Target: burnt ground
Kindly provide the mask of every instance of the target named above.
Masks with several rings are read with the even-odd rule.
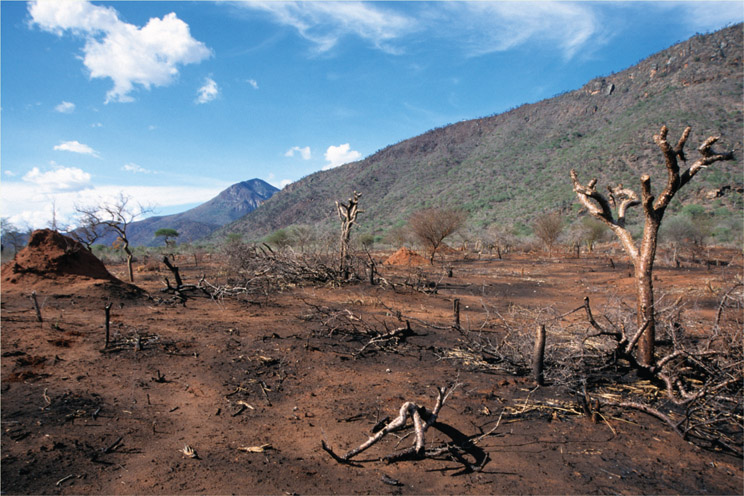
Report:
[[[451,330],[453,298],[461,299],[462,327],[503,340],[504,330],[487,324],[497,314],[531,322],[543,308],[562,314],[579,306],[588,294],[598,315],[620,297],[632,302],[632,281],[626,264],[611,268],[605,255],[579,259],[514,256],[503,260],[452,255],[453,278],[443,277],[441,267],[380,267],[387,281],[423,279],[440,283],[435,294],[400,287],[395,290],[359,282],[336,288],[325,286],[294,287],[276,294],[245,299],[227,297],[219,301],[196,295],[180,305],[161,292],[163,273],[138,270],[135,281],[145,295],[115,282],[74,277],[2,283],[2,492],[6,494],[158,494],[189,493],[232,494],[507,494],[661,494],[741,494],[744,482],[741,458],[691,445],[659,420],[634,410],[605,409],[604,420],[594,424],[576,408],[574,398],[557,382],[537,389],[528,376],[477,364],[456,354],[465,334]],[[413,436],[391,435],[356,458],[354,466],[339,464],[320,448],[323,439],[340,454],[364,442],[381,417],[394,418],[405,400],[433,408],[437,387],[460,384],[439,413],[440,430],[427,430],[427,446],[437,447],[448,441],[464,447],[460,460],[452,456],[385,463],[377,459],[411,445]],[[657,268],[656,292],[674,300],[681,295],[686,314],[702,333],[713,318],[721,296],[742,273],[741,257],[720,255],[734,264],[712,267]],[[195,266],[190,259],[177,259],[186,283],[205,275],[218,282],[225,274],[214,261]],[[413,336],[366,347],[369,327],[381,332],[403,325],[397,314],[411,323]],[[104,305],[111,303],[111,342],[104,351]],[[38,324],[29,296],[35,289],[45,322]],[[563,325],[581,325],[582,314],[570,314]],[[124,266],[109,266],[114,276],[125,278]],[[199,458],[186,457],[181,450],[188,444]],[[353,330],[347,311],[362,321]]]

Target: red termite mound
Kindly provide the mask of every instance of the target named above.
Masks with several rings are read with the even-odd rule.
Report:
[[[79,242],[56,231],[48,229],[41,229],[33,232],[27,246],[17,253],[13,260],[3,265],[2,270],[2,283],[16,283],[27,280],[50,279],[74,279],[118,281],[106,268],[102,262]]]
[[[415,252],[405,247],[402,247],[386,260],[383,263],[387,265],[411,265],[415,266],[429,264],[428,260]]]

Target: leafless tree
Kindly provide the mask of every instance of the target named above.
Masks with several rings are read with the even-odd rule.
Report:
[[[71,237],[85,246],[89,252],[93,252],[93,244],[105,234],[105,229],[100,226],[93,225],[86,223],[86,216],[82,213],[78,222],[78,227],[69,231],[69,236]]]
[[[533,230],[535,234],[543,243],[548,250],[550,257],[552,254],[552,249],[561,233],[563,229],[563,220],[559,213],[555,212],[537,218],[533,225]]]
[[[664,156],[668,179],[665,187],[657,199],[651,192],[650,175],[641,176],[641,197],[621,184],[614,188],[609,187],[607,196],[597,191],[596,186],[597,180],[593,179],[585,185],[581,184],[574,169],[570,172],[575,192],[580,202],[592,215],[606,223],[619,239],[624,249],[634,264],[637,296],[637,322],[639,331],[645,328],[639,342],[639,363],[645,367],[653,367],[654,361],[656,328],[652,276],[653,266],[656,253],[658,233],[664,213],[674,195],[702,169],[715,162],[733,159],[733,152],[718,153],[712,150],[712,146],[720,138],[711,136],[697,149],[702,156],[685,171],[680,173],[678,160],[687,161],[683,149],[692,128],[687,127],[676,145],[672,146],[667,140],[668,129],[663,125],[659,134],[654,136],[654,140]],[[640,243],[636,243],[626,225],[626,213],[628,209],[641,204],[645,219],[642,237]]]
[[[82,228],[96,233],[100,229],[114,231],[126,254],[129,281],[134,282],[132,263],[133,255],[127,235],[127,230],[130,224],[138,218],[153,210],[140,205],[134,206],[130,204],[131,198],[121,193],[116,200],[106,201],[94,206],[75,206],[76,210],[80,216],[80,223]]]
[[[4,250],[6,245],[12,246],[14,254],[18,252],[26,243],[29,237],[29,229],[23,230],[18,228],[6,218],[2,218],[0,221],[0,239]]]
[[[355,191],[352,197],[348,199],[348,203],[343,203],[336,201],[337,212],[342,225],[342,229],[340,241],[340,272],[348,278],[349,252],[350,232],[352,227],[356,220],[357,216],[360,212],[358,208],[359,199],[362,194]]]
[[[498,258],[502,259],[503,254],[507,254],[514,245],[516,241],[514,235],[505,227],[501,225],[490,225],[486,233],[486,239],[489,245],[489,249],[491,250],[495,249],[497,253]]]
[[[409,226],[414,236],[430,250],[430,262],[432,265],[436,252],[444,240],[461,228],[466,219],[466,214],[458,210],[447,208],[428,208],[413,213],[409,220]]]

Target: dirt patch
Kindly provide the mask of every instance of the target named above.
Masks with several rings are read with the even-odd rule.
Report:
[[[500,327],[481,324],[552,306],[558,314],[572,310],[589,294],[598,317],[605,302],[633,296],[627,265],[615,259],[615,269],[603,258],[541,260],[536,257],[474,258],[451,260],[454,277],[446,277],[436,294],[416,291],[400,283],[393,288],[363,283],[294,287],[283,293],[217,300],[194,295],[183,304],[163,298],[161,281],[143,278],[136,280],[152,297],[131,298],[109,290],[100,280],[69,285],[57,278],[37,291],[46,320],[38,324],[28,297],[15,290],[20,284],[2,285],[2,492],[6,494],[279,494],[660,494],[740,494],[744,478],[740,458],[695,448],[659,420],[638,412],[606,409],[596,424],[577,410],[576,399],[552,384],[536,389],[530,378],[479,365],[447,353],[461,346],[464,335],[452,328],[453,299],[461,299],[461,325],[496,342],[507,335]],[[353,461],[360,466],[340,465],[321,448],[322,439],[340,454],[360,445],[384,417],[395,418],[406,400],[431,409],[439,387],[460,383],[425,436],[427,450],[453,443],[466,448],[471,440],[475,448],[459,453],[472,465],[483,464],[476,472],[452,454],[386,464],[376,459],[411,446],[411,431],[389,436]],[[724,267],[657,267],[656,289],[669,300],[682,295],[691,331],[704,333],[715,317],[720,299],[742,271],[741,258]],[[185,284],[205,278],[218,283],[222,267],[177,258]],[[392,284],[411,273],[407,266],[380,266],[381,275]],[[104,350],[104,306],[111,303],[110,346]],[[427,263],[420,269],[428,279],[441,280],[443,267]],[[412,332],[403,339],[384,338],[409,320]],[[723,318],[742,318],[742,311],[727,308]],[[188,458],[182,450],[188,444],[199,458]]]
[[[429,264],[428,260],[415,252],[406,247],[402,247],[385,260],[383,264],[388,265],[419,266]]]

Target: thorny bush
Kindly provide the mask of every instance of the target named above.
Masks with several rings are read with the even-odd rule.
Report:
[[[265,244],[256,245],[235,241],[229,241],[221,248],[228,280],[226,286],[233,295],[237,292],[250,295],[266,295],[302,284],[340,284],[344,280],[337,267],[337,260],[334,255],[323,253],[297,253],[288,246],[277,251]],[[355,277],[363,263],[354,257],[352,266]]]
[[[744,350],[742,346],[742,311],[744,307],[744,284],[738,283],[722,295],[714,322],[701,325],[689,318],[679,300],[665,304],[663,296],[657,303],[657,363],[653,369],[639,369],[629,352],[637,326],[633,309],[618,301],[609,301],[605,315],[593,317],[588,304],[564,315],[557,315],[554,309],[532,310],[513,306],[505,315],[492,311],[478,328],[463,330],[462,346],[449,351],[447,358],[458,359],[476,368],[502,371],[517,375],[529,375],[535,332],[539,325],[546,325],[548,333],[545,357],[545,373],[548,384],[574,395],[585,413],[603,406],[635,409],[659,418],[684,438],[711,449],[718,449],[741,457],[744,440]]]

